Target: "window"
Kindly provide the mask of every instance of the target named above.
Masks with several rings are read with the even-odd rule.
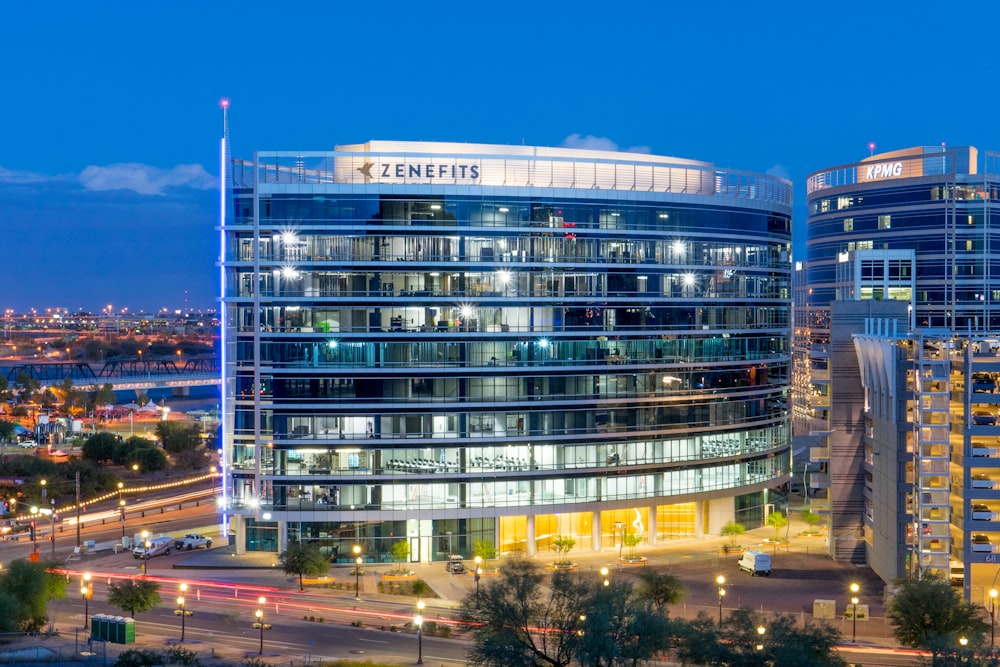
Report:
[[[853,218],[845,218],[843,222],[843,228],[845,232],[849,232],[853,231],[854,227],[854,222]]]
[[[878,228],[882,230],[889,229],[891,228],[891,215],[878,215]]]
[[[854,198],[850,196],[839,196],[837,202],[837,210],[848,208],[854,205]]]

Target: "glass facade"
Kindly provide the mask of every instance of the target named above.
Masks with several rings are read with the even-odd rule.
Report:
[[[393,142],[310,154],[258,153],[253,161],[233,161],[223,231],[224,271],[227,507],[237,518],[237,548],[277,550],[290,539],[317,540],[335,558],[349,559],[352,544],[362,543],[367,558],[384,559],[395,541],[409,539],[412,560],[428,560],[471,551],[474,541],[492,541],[500,552],[547,550],[555,535],[571,534],[584,549],[611,548],[625,526],[648,541],[693,535],[744,508],[743,496],[760,503],[789,470],[790,183],[670,158],[560,149]]]

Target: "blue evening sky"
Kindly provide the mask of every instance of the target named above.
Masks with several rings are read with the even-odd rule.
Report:
[[[7,2],[0,13],[3,97],[0,106],[0,219],[3,232],[0,308],[142,309],[215,307],[217,294],[218,145],[222,127],[219,99],[230,98],[233,155],[250,158],[254,150],[319,150],[374,139],[613,147],[709,161],[719,166],[778,174],[796,182],[796,254],[804,248],[804,182],[809,172],[865,158],[871,141],[881,150],[945,143],[1000,151],[998,56],[990,33],[1000,22],[1000,3],[982,1],[955,6],[930,1],[752,2],[731,0],[638,2],[514,0],[499,2],[256,2],[73,2]]]

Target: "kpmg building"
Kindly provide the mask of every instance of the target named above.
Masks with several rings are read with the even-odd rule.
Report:
[[[789,470],[790,292],[791,183],[779,178],[718,168],[708,163],[640,154],[552,148],[440,143],[374,142],[322,152],[263,152],[229,163],[222,229],[223,263],[226,509],[235,519],[237,550],[280,550],[290,541],[313,541],[340,560],[358,543],[368,558],[385,559],[397,541],[407,540],[412,561],[471,554],[475,541],[492,543],[499,553],[548,551],[558,536],[573,537],[579,550],[602,550],[717,532],[729,520],[760,525],[772,488],[787,482]]]
[[[967,598],[976,601],[996,583],[996,563],[1000,561],[1000,395],[995,391],[1000,374],[1000,180],[1000,154],[969,147],[922,146],[868,156],[860,162],[818,171],[807,179],[808,262],[796,267],[795,430],[813,439],[810,449],[814,470],[810,476],[812,509],[828,517],[830,551],[835,558],[869,564],[886,582],[908,574],[935,572],[964,585]]]

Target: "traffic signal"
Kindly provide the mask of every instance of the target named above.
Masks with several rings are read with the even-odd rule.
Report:
[[[4,515],[9,514],[10,510],[10,504],[8,500],[3,500],[2,505],[2,510]]]
[[[32,541],[36,540],[35,539],[35,523],[36,522],[32,521],[29,526],[29,536]]]

